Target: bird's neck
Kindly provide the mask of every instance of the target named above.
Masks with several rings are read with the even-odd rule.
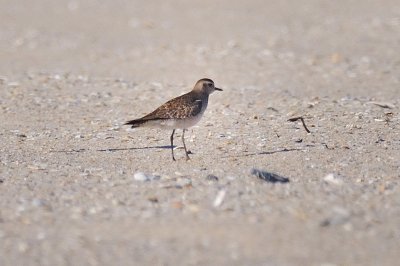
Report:
[[[197,97],[202,98],[207,98],[208,100],[209,94],[203,90],[192,90],[192,94],[193,92]]]

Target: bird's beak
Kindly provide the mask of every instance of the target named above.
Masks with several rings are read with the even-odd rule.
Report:
[[[222,91],[223,91],[223,90],[219,88],[215,88],[215,90]]]

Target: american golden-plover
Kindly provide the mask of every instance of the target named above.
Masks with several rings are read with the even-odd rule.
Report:
[[[216,90],[221,91],[223,90],[215,87],[213,80],[206,78],[204,78],[197,81],[192,91],[171,100],[165,103],[152,112],[141,118],[128,121],[124,125],[131,125],[132,128],[141,127],[152,127],[166,129],[172,129],[172,133],[170,137],[172,158],[175,161],[173,145],[174,134],[177,129],[183,129],[182,140],[187,160],[190,160],[186,146],[184,136],[186,130],[199,122],[207,107],[209,95]]]

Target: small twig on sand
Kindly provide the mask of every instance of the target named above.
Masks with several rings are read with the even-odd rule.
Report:
[[[378,106],[382,108],[386,108],[391,109],[395,108],[395,105],[391,103],[387,102],[381,102],[371,101],[366,103],[371,104],[373,104]]]
[[[299,116],[300,117],[296,117],[288,119],[288,121],[293,122],[300,120],[301,120],[302,123],[304,128],[305,129],[307,133],[311,133],[309,129],[307,127],[304,121],[303,117]]]

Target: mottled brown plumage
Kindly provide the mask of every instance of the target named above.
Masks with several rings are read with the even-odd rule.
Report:
[[[202,110],[203,101],[200,100],[202,95],[198,95],[192,91],[190,92],[175,98],[165,103],[152,112],[148,114],[141,118],[129,121],[125,124],[133,126],[131,127],[137,127],[146,122],[152,120],[182,119],[186,119],[198,115]]]

